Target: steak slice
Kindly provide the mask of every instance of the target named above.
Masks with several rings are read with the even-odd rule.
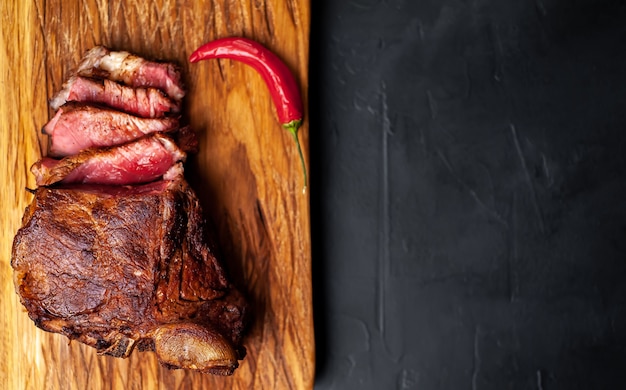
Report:
[[[75,185],[60,187],[41,187],[36,190],[34,199],[25,212],[22,225],[13,242],[12,261],[16,290],[31,319],[42,329],[61,334],[97,349],[98,353],[121,357],[127,357],[136,346],[140,351],[154,350],[161,363],[170,368],[185,368],[225,375],[231,374],[246,353],[240,342],[245,323],[246,304],[242,296],[228,281],[224,270],[207,244],[206,230],[197,197],[185,181],[181,177],[168,181],[159,181],[138,186],[116,186]]]
[[[132,88],[108,79],[96,79],[78,76],[72,76],[63,86],[62,90],[51,99],[50,106],[53,110],[58,110],[63,104],[73,101],[77,102],[98,103],[127,113],[146,118],[159,118],[171,113],[178,113],[180,109],[179,104],[169,99],[160,90],[153,88]]]
[[[105,78],[121,82],[132,87],[151,87],[160,89],[173,99],[180,102],[185,94],[182,84],[180,73],[176,66],[170,63],[153,62],[125,51],[112,51],[102,46],[96,46],[86,53],[78,67],[77,74],[81,76]]]
[[[138,138],[146,134],[161,132],[170,132],[176,130],[179,125],[178,118],[142,118],[116,110],[88,104],[76,103],[67,103],[60,108],[55,115],[43,128],[43,132],[50,136],[50,143],[49,154],[58,157],[75,154],[83,150],[94,147],[105,147],[124,143]]]
[[[86,183],[119,185],[138,184],[152,181],[163,176],[168,177],[168,172],[178,162],[186,160],[186,155],[169,137],[156,133],[122,145],[100,149],[87,149],[75,155],[65,157],[60,160],[45,157],[33,164],[30,171],[35,175],[37,186],[48,186],[58,182],[67,183]],[[175,171],[183,169],[178,166]]]

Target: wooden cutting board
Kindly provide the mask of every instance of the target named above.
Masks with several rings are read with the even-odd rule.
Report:
[[[0,2],[0,84],[3,94],[0,104],[0,219],[2,236],[0,246],[0,388],[11,389],[305,389],[313,387],[314,347],[311,299],[311,254],[308,193],[303,193],[302,173],[293,139],[279,125],[268,91],[260,77],[249,67],[226,59],[190,65],[185,59],[200,44],[219,37],[238,35],[256,39],[277,53],[297,75],[306,104],[310,7],[308,0],[119,1],[91,0],[80,1],[36,0],[32,2]],[[231,378],[161,368],[152,353],[134,352],[128,360],[98,356],[94,350],[61,336],[40,331],[27,316],[14,291],[10,261],[11,244],[25,208],[32,198],[25,188],[35,188],[29,167],[46,152],[46,140],[39,131],[51,115],[46,102],[58,89],[85,51],[98,43],[153,58],[178,62],[182,67],[188,89],[185,114],[200,140],[200,152],[186,165],[186,176],[201,198],[207,217],[213,222],[226,265],[236,283],[249,295],[254,319],[245,341],[248,355]],[[299,136],[308,162],[308,122],[306,117]]]

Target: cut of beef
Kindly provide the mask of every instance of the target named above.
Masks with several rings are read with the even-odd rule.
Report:
[[[49,105],[53,110],[57,110],[66,103],[72,101],[76,102],[99,103],[109,107],[145,118],[157,118],[172,114],[179,113],[179,104],[169,99],[160,90],[153,88],[132,88],[108,79],[95,79],[77,76],[73,76],[63,85],[63,89],[52,98]]]
[[[31,167],[38,186],[13,243],[12,260],[15,287],[22,303],[37,326],[47,331],[59,333],[93,347],[101,354],[125,358],[136,348],[141,351],[154,351],[162,364],[170,368],[184,368],[225,375],[231,374],[245,354],[242,340],[247,302],[231,284],[209,245],[198,199],[182,176],[186,152],[197,152],[198,143],[195,133],[187,126],[180,126],[178,117],[169,116],[178,112],[183,93],[177,68],[171,64],[151,62],[126,52],[112,52],[100,46],[88,52],[78,68],[51,102],[56,114],[43,129],[50,139],[49,157],[43,157]]]
[[[125,144],[104,149],[87,149],[75,155],[65,157],[59,160],[46,157],[38,161],[30,169],[35,176],[37,185],[42,186],[51,185],[58,182],[69,183],[85,183],[122,185],[143,183],[152,181],[166,174],[171,167],[178,162],[185,160],[186,156],[170,138],[164,135],[156,133]]]
[[[75,103],[67,103],[60,108],[52,119],[44,126],[43,131],[50,136],[50,155],[59,157],[70,155],[92,147],[104,147],[124,143],[138,138],[146,134],[172,131],[177,129],[179,125],[178,118],[142,118],[120,111],[87,104]]]
[[[124,51],[112,51],[102,46],[97,46],[88,51],[79,65],[77,71],[78,75],[89,77],[101,77],[120,82],[133,87],[152,87],[160,89],[173,99],[179,101],[183,98],[185,94],[178,69],[171,63],[152,62]]]
[[[62,334],[96,348],[99,353],[120,357],[128,356],[135,346],[141,350],[154,350],[161,363],[171,368],[188,368],[219,374],[231,374],[245,353],[241,341],[244,325],[245,301],[230,283],[208,244],[198,198],[181,177],[173,180],[128,187],[73,186],[57,188],[40,187],[35,193],[35,198],[23,216],[23,226],[15,237],[12,255],[15,285],[22,303],[37,326],[45,330]]]

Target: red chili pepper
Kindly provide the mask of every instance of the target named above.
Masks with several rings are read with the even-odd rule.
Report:
[[[307,185],[307,174],[303,155],[297,134],[303,118],[303,107],[299,89],[293,74],[284,62],[268,49],[256,41],[239,37],[228,37],[219,39],[206,43],[194,51],[188,60],[193,63],[206,59],[225,58],[240,61],[252,67],[261,75],[269,89],[280,121],[283,125],[294,137],[297,147],[304,174],[304,189]]]

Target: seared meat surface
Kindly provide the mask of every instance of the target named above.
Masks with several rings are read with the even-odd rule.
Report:
[[[240,346],[244,322],[245,303],[239,293],[229,284],[224,271],[208,246],[201,211],[196,196],[182,178],[169,181],[160,181],[136,187],[112,187],[78,186],[59,188],[39,187],[23,218],[23,225],[15,238],[12,256],[15,284],[21,300],[35,324],[44,330],[60,333],[94,347],[101,353],[120,357],[129,355],[135,346],[147,351],[155,349],[161,362],[171,367],[188,368],[193,364],[201,371],[230,375],[245,352]]]

